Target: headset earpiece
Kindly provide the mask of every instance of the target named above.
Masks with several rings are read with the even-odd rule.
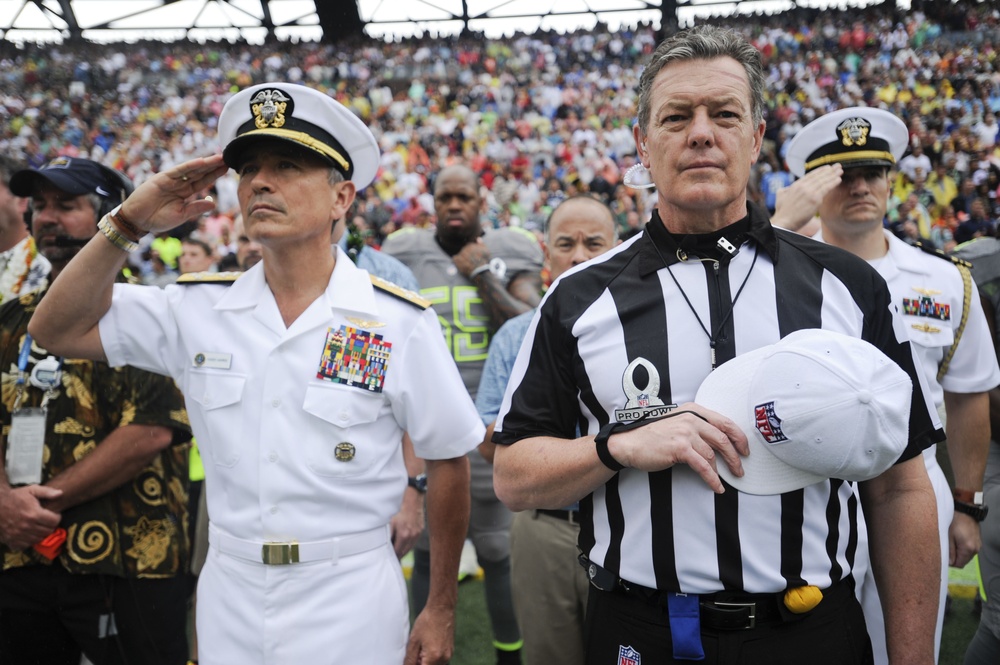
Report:
[[[112,195],[106,198],[102,197],[102,204],[98,212],[98,219],[102,218],[109,213],[129,196],[133,192],[134,187],[130,179],[119,171],[102,165],[101,167],[106,176],[108,188]]]

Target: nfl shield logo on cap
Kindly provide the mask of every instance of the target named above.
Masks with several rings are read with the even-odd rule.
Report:
[[[910,376],[874,345],[846,334],[820,329],[804,329],[789,334],[776,343],[745,352],[722,364],[702,382],[694,402],[730,417],[747,436],[750,455],[741,459],[745,475],[736,478],[723,463],[717,466],[720,478],[743,493],[766,495],[793,491],[832,478],[860,482],[876,477],[894,464],[906,448],[912,386]]]

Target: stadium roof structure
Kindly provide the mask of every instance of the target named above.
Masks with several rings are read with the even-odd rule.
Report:
[[[414,35],[447,35],[469,30],[482,33],[491,38],[543,29],[567,30],[592,28],[599,20],[612,28],[648,21],[659,27],[664,21],[686,25],[693,16],[764,11],[783,11],[797,6],[866,5],[880,0],[0,0],[0,38],[16,42],[55,42],[80,39],[98,42],[116,42],[143,39],[202,41],[224,39],[261,43],[267,39],[334,40],[363,32],[373,37],[389,39]]]

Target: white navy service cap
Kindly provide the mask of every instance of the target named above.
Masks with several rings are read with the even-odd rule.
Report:
[[[798,178],[822,165],[840,163],[845,168],[872,166],[893,166],[904,155],[908,141],[908,131],[905,124],[895,115],[882,109],[867,107],[849,107],[821,116],[807,125],[795,135],[789,144],[786,159],[790,172]]]
[[[377,142],[366,124],[352,112],[327,94],[302,85],[290,83],[265,83],[246,88],[229,99],[220,115],[218,132],[225,163],[232,168],[239,168],[243,152],[262,138],[285,140],[311,150],[353,182],[359,191],[375,180],[380,155]]]

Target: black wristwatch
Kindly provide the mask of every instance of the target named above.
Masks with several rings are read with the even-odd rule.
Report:
[[[426,474],[422,473],[416,476],[408,478],[408,486],[422,494],[427,492],[427,479]]]
[[[984,521],[988,514],[988,506],[965,503],[966,502],[955,501],[954,508],[956,512],[960,512],[970,516],[978,522]]]
[[[967,490],[959,490],[957,489],[952,491],[955,498],[954,503],[954,508],[956,512],[960,512],[970,516],[978,522],[982,522],[987,516],[989,507],[984,504],[983,495],[981,491],[975,492]]]

